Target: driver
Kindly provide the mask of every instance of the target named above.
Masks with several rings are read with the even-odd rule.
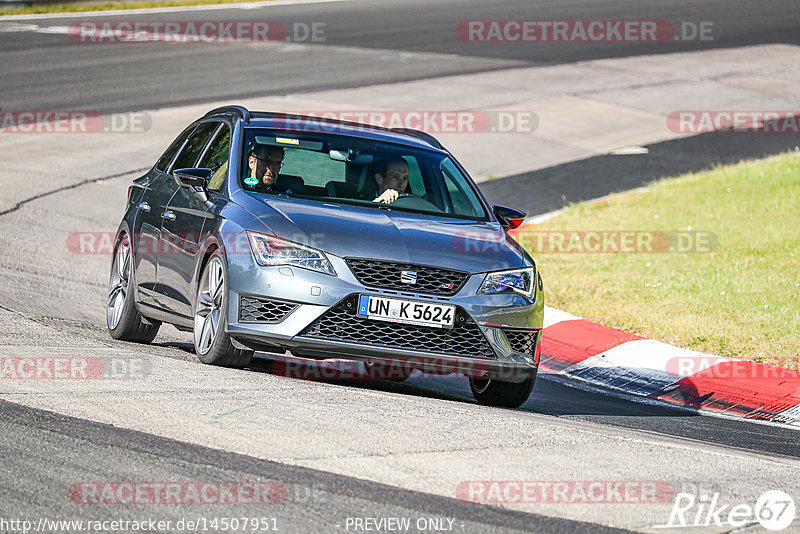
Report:
[[[274,189],[280,170],[283,165],[284,151],[282,147],[269,145],[255,144],[249,153],[248,160],[249,173],[244,180],[245,184],[269,191]]]
[[[400,194],[404,193],[408,185],[409,173],[408,163],[402,158],[398,156],[388,156],[383,158],[376,163],[374,178],[378,185],[376,197],[372,202],[380,202],[389,204],[398,199]]]

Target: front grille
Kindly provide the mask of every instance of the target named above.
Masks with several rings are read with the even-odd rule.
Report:
[[[240,295],[239,302],[239,322],[252,323],[278,323],[300,306],[294,303],[269,298],[244,295]]]
[[[533,356],[535,349],[538,330],[514,330],[502,329],[507,339],[512,350]]]
[[[345,260],[360,283],[366,286],[395,289],[416,293],[422,293],[449,296],[455,295],[463,287],[470,275],[466,272],[419,265],[373,260],[349,258]],[[411,271],[416,273],[416,283],[410,284],[401,282],[401,271]]]
[[[360,318],[356,316],[357,301],[358,295],[351,295],[324,314],[303,331],[300,335],[305,337],[384,347],[404,349],[465,357],[482,358],[495,358],[494,354],[478,326],[470,321],[465,312],[457,307],[456,322],[452,329],[427,327]]]

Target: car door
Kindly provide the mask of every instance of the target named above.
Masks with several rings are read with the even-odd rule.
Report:
[[[193,288],[192,282],[196,264],[198,260],[199,246],[202,241],[207,220],[213,218],[213,214],[201,200],[188,188],[180,186],[170,200],[162,215],[162,225],[159,246],[159,254],[157,276],[157,285],[163,305],[172,312],[188,318],[192,316]],[[227,162],[230,143],[230,134],[224,135],[219,132],[229,131],[228,126],[218,121],[202,123],[189,140],[184,150],[176,159],[173,169],[198,167],[209,163],[205,155],[216,151],[218,143],[226,144],[224,162]]]
[[[138,212],[134,230],[134,266],[137,291],[140,302],[150,305],[157,305],[155,289],[158,249],[162,222],[161,215],[178,187],[168,172],[175,157],[193,131],[194,127],[190,127],[177,137],[158,161],[146,180],[138,183],[146,189],[137,205]]]

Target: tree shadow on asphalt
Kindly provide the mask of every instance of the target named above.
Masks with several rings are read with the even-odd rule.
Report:
[[[800,442],[797,429],[755,423],[746,420],[710,417],[690,408],[681,408],[642,402],[615,396],[608,392],[590,391],[569,385],[547,373],[540,373],[530,398],[524,405],[516,409],[479,407],[483,410],[501,410],[522,415],[535,414],[582,421],[598,424],[732,447],[759,453],[769,453],[800,459]],[[452,375],[444,377],[422,377],[415,375],[403,382],[359,376],[353,378],[339,379],[288,377],[297,380],[304,380],[363,390],[387,392],[414,397],[450,401],[478,406],[472,395],[466,378]],[[257,353],[250,365],[242,371],[285,376],[285,367],[275,366],[283,355],[277,354]],[[192,345],[178,342],[164,344],[193,354]],[[298,359],[309,363],[315,360]]]
[[[281,359],[281,355],[258,353],[246,370],[272,374],[299,380],[305,380],[368,390],[383,391],[407,395],[476,404],[466,377],[459,375],[436,376],[422,375],[418,372],[405,381],[372,378],[362,373],[353,373],[351,369],[341,374],[320,372],[322,362],[291,358],[296,362],[308,361],[307,367],[302,364],[292,366],[294,373],[287,373],[285,365],[276,365]],[[546,373],[541,373],[527,402],[516,410],[556,416],[661,417],[690,417],[698,415],[689,411],[651,404],[640,403],[603,393],[589,392],[549,380]],[[327,368],[335,371],[337,367],[333,365]]]
[[[368,390],[389,392],[412,396],[476,404],[466,377],[459,375],[433,376],[416,373],[404,382],[370,377],[363,373],[352,373],[352,366],[344,374],[328,378],[320,372],[322,361],[295,357],[289,354],[278,354],[258,352],[246,370],[286,377],[285,366],[278,370],[274,365],[276,361],[309,362],[305,372],[295,365],[292,369],[301,373],[286,378],[312,381]],[[699,416],[698,412],[689,408],[676,408],[661,404],[641,402],[598,391],[591,392],[548,379],[548,373],[540,372],[529,400],[517,410],[561,417],[587,416],[614,418],[669,417],[691,418]],[[193,343],[174,340],[164,341],[153,345],[179,350],[188,359],[197,361]]]
[[[320,372],[321,366],[335,370],[336,366],[327,364],[323,361],[311,360],[290,356],[291,361],[306,362],[306,364],[292,365],[292,372],[286,372],[286,365],[275,365],[282,360],[283,355],[262,353],[256,353],[256,356],[246,370],[267,373],[296,380],[303,380],[366,390],[383,391],[419,397],[426,397],[444,400],[475,403],[466,378],[452,375],[440,377],[420,377],[416,374],[404,381],[368,377],[364,372],[353,372],[350,365],[344,373],[330,373]]]

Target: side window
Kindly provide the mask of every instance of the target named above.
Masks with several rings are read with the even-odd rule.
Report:
[[[193,168],[202,150],[209,138],[219,126],[220,122],[208,122],[200,125],[191,135],[175,161],[172,169],[189,168]]]
[[[207,168],[212,169],[213,173],[208,185],[208,189],[218,191],[222,188],[225,179],[227,175],[230,146],[230,129],[224,124],[209,146],[198,165],[201,168]]]
[[[477,197],[473,194],[468,194],[465,190],[467,186],[463,181],[458,179],[461,175],[453,163],[448,159],[441,163],[441,169],[449,196],[455,213],[473,217],[477,217],[483,211]]]
[[[194,128],[189,128],[182,133],[170,146],[157,162],[156,169],[165,173],[168,171],[169,166],[176,154],[183,144],[184,142],[194,130]]]

